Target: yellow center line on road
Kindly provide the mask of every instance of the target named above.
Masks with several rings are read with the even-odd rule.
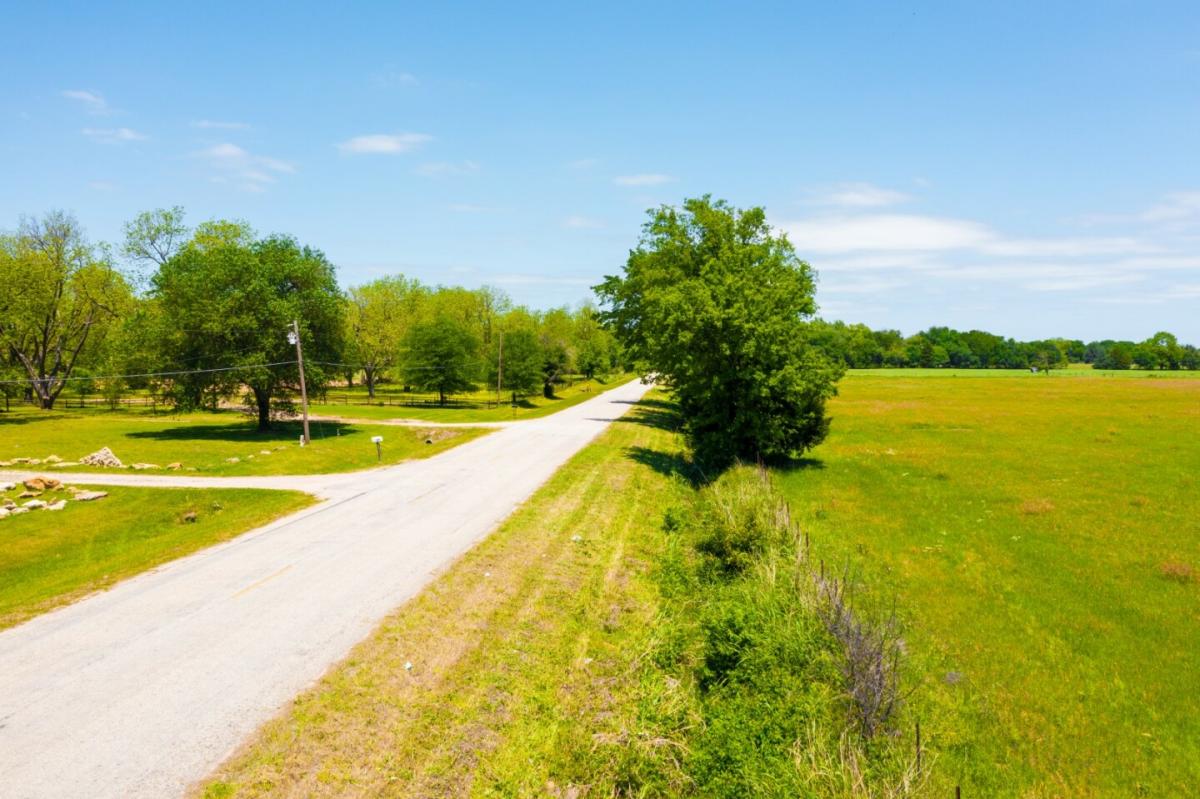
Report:
[[[267,582],[279,576],[292,568],[292,563],[275,572],[253,583],[234,594],[232,598],[236,599],[248,593],[256,588],[261,586]]]

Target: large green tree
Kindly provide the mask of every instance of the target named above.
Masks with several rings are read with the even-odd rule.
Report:
[[[489,386],[495,386],[499,382],[500,387],[519,396],[526,396],[540,389],[543,384],[543,353],[535,330],[527,325],[506,330],[496,336],[498,345],[502,340],[502,347],[495,347],[495,355],[490,359]]]
[[[322,386],[327,371],[321,362],[337,361],[342,347],[344,301],[336,281],[334,267],[321,252],[280,234],[257,240],[246,224],[219,222],[202,224],[188,243],[159,269],[152,283],[162,325],[160,334],[166,363],[180,370],[215,370],[238,367],[228,371],[201,371],[176,378],[172,398],[183,406],[198,406],[207,398],[228,396],[244,385],[252,392],[260,430],[269,428],[273,400],[281,392],[299,385],[294,349],[286,337],[293,320],[297,320],[306,359],[306,376],[311,387]]]
[[[804,326],[815,310],[813,273],[785,237],[769,228],[762,208],[740,210],[706,197],[684,201],[682,208],[664,207],[651,211],[638,247],[630,253],[623,276],[610,276],[596,289],[608,308],[606,315],[620,340],[645,374],[656,376],[676,393],[689,439],[699,460],[715,465],[741,459],[794,457],[824,440],[830,424],[824,409],[844,369],[808,343]]]
[[[40,407],[51,409],[75,372],[98,350],[108,332],[130,305],[132,297],[128,283],[103,253],[87,241],[76,218],[57,210],[37,219],[24,219],[16,235],[0,238],[0,348],[7,349],[10,360],[21,368]]]
[[[405,382],[419,390],[438,392],[440,404],[445,405],[448,396],[469,391],[475,387],[475,381],[480,372],[479,354],[481,345],[477,337],[465,321],[447,316],[441,316],[413,327],[406,338],[406,350],[401,369]]]
[[[418,309],[427,293],[418,281],[400,276],[386,277],[349,289],[347,311],[347,355],[361,368],[370,398],[374,398],[376,384],[381,373],[398,364],[405,338],[418,317]]]

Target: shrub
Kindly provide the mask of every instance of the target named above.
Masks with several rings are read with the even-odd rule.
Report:
[[[882,736],[899,709],[899,642],[894,621],[875,625],[851,610],[845,580],[831,579],[811,568],[787,508],[764,470],[738,466],[698,492],[690,507],[668,510],[662,527],[669,538],[658,571],[665,607],[655,650],[647,661],[666,684],[682,687],[692,710],[663,713],[664,704],[651,704],[647,720],[661,737],[682,741],[683,758],[659,761],[677,785],[681,772],[689,782],[688,794],[722,797],[767,796],[906,796],[917,783],[908,750],[893,737]]]

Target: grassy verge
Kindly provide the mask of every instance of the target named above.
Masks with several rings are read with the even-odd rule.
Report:
[[[619,374],[601,378],[580,380],[569,386],[558,388],[554,398],[547,399],[539,395],[522,398],[514,408],[507,401],[498,407],[485,407],[495,400],[495,393],[484,391],[455,397],[456,405],[442,408],[435,405],[410,405],[396,404],[411,401],[411,396],[387,387],[377,388],[377,399],[372,403],[364,388],[329,390],[328,397],[335,401],[310,406],[314,414],[352,419],[386,419],[405,418],[447,423],[494,422],[536,418],[549,415],[587,400],[602,392],[634,379],[636,374]]]
[[[944,797],[960,782],[966,796],[1185,796],[1200,780],[1200,706],[1195,693],[1200,658],[1200,471],[1200,380],[986,379],[887,376],[847,378],[833,407],[833,432],[814,458],[778,478],[801,524],[822,542],[832,563],[848,563],[907,613],[907,637],[925,715],[921,727],[938,760],[933,786]]]
[[[385,426],[315,421],[311,427],[312,445],[302,448],[297,445],[302,428],[295,422],[277,423],[271,431],[258,432],[254,422],[235,412],[201,413],[167,416],[131,411],[78,410],[50,412],[24,408],[0,415],[0,462],[20,458],[45,459],[52,454],[70,463],[107,446],[127,465],[146,463],[160,467],[147,473],[166,473],[165,466],[178,463],[183,471],[211,475],[313,474],[351,471],[379,466],[372,436],[383,435],[383,464],[391,464],[406,460],[427,457],[484,434],[488,431],[466,428],[449,429]],[[15,464],[9,468],[47,470],[47,464],[31,467]]]
[[[0,630],[161,564],[230,538],[311,503],[313,498],[296,492],[221,489],[217,490],[106,488],[110,496],[89,502],[68,502],[63,511],[37,511],[0,519]],[[70,497],[68,491],[43,493],[43,501]],[[17,491],[8,491],[0,497],[15,499]]]
[[[701,583],[665,579],[666,573],[680,574],[679,536],[663,530],[664,509],[691,503],[696,490],[678,475],[684,464],[670,411],[652,399],[615,425],[571,461],[504,525],[393,616],[283,715],[269,724],[201,790],[206,797],[374,795],[403,796],[511,796],[706,795],[721,767],[714,756],[726,746],[715,737],[703,741],[704,729],[725,729],[744,711],[762,717],[773,701],[805,696],[805,708],[773,723],[771,757],[792,761],[792,747],[800,738],[817,737],[838,756],[839,733],[847,726],[835,663],[822,633],[809,629],[821,642],[803,685],[794,679],[785,690],[755,699],[756,691],[738,691],[742,708],[719,717],[714,708],[732,706],[698,690],[695,625],[682,623],[705,588]],[[741,751],[745,774],[762,775],[754,749]],[[726,794],[745,784],[761,784],[754,779],[727,782]],[[777,786],[793,786],[799,769]],[[817,785],[812,794],[838,795]]]

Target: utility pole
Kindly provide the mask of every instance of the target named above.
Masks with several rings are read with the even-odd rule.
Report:
[[[502,386],[503,366],[503,336],[502,332],[498,336],[499,349],[498,364],[497,389],[497,407],[499,407]]]
[[[302,400],[303,426],[303,443],[307,446],[310,442],[308,411],[308,407],[301,342],[298,326],[298,321],[293,320],[289,338],[293,339],[296,349]]]

